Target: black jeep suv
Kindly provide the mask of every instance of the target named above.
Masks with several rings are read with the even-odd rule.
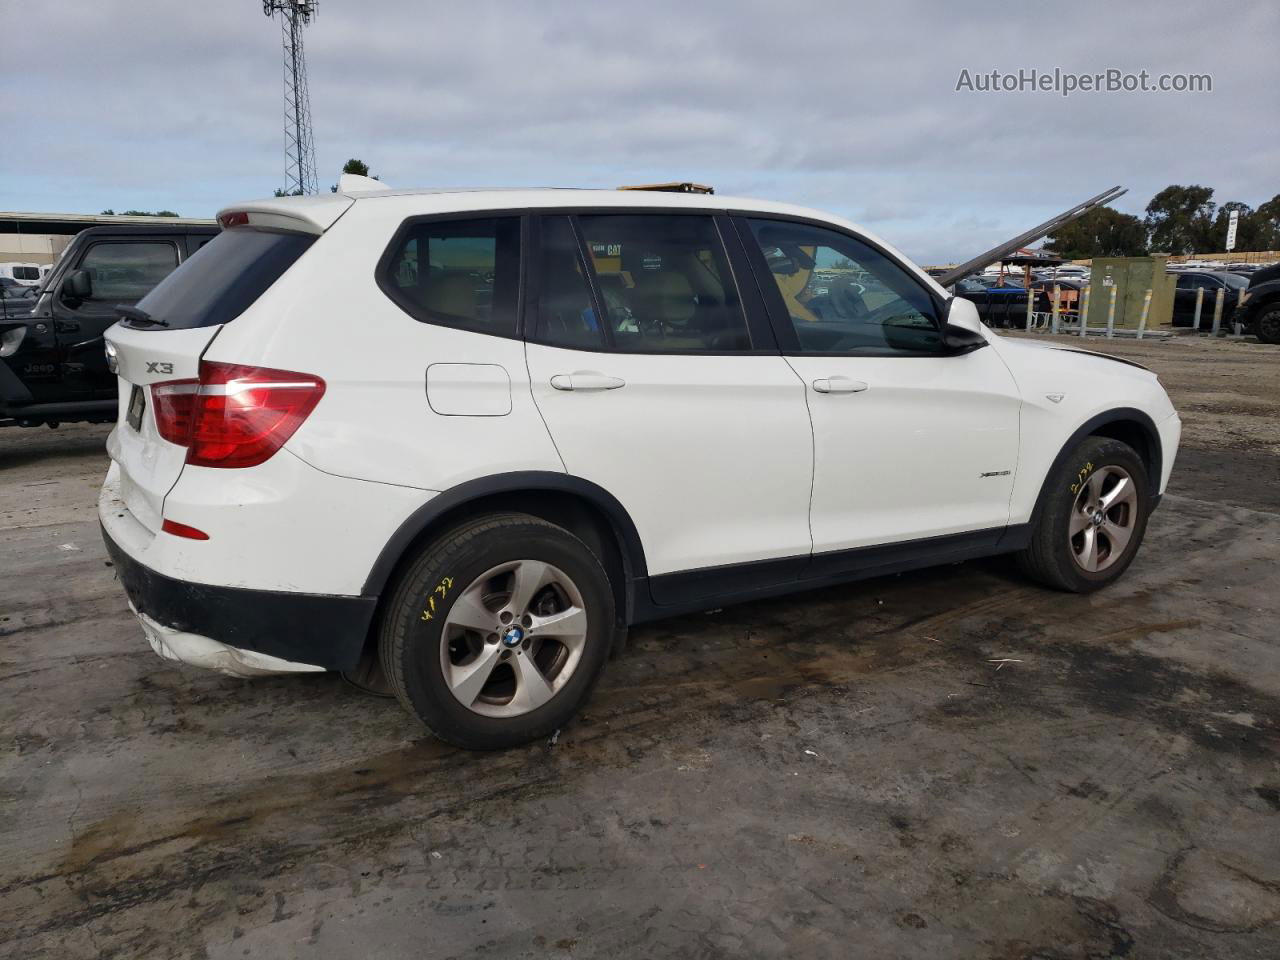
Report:
[[[133,305],[219,231],[215,225],[155,225],[98,226],[79,232],[32,297],[17,310],[10,308],[0,314],[0,425],[38,426],[77,421],[112,422],[117,416],[117,379],[107,366],[102,334],[118,319],[116,307]]]

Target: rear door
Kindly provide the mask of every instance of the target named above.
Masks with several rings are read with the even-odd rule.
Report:
[[[790,576],[805,567],[811,546],[807,519],[813,445],[801,383],[778,353],[750,276],[738,277],[730,264],[742,251],[721,241],[728,220],[703,213],[543,215],[534,232],[539,244],[525,317],[528,365],[533,394],[569,473],[596,483],[618,499],[634,521],[645,550],[653,599],[659,603],[688,601],[721,589],[707,568],[783,557],[795,564],[755,567],[767,581]],[[734,571],[733,585],[749,588],[746,572]],[[695,570],[701,575],[666,579],[665,574]]]
[[[104,338],[116,355],[119,416],[108,442],[108,453],[120,468],[122,498],[133,516],[154,533],[160,528],[164,497],[177,481],[186,459],[186,444],[162,437],[156,421],[156,402],[182,402],[182,396],[195,391],[202,355],[224,325],[234,320],[287,270],[316,239],[311,235],[238,227],[224,231],[179,269],[166,278],[136,305],[156,322],[151,324],[128,318],[113,326]]]
[[[113,395],[116,389],[115,376],[107,369],[103,347],[103,334],[117,320],[115,305],[135,305],[176,268],[183,257],[180,235],[149,235],[129,238],[107,237],[90,241],[63,277],[59,289],[54,292],[51,308],[63,393],[67,399],[106,399]],[[67,277],[77,271],[85,271],[91,286],[87,297],[74,297],[68,292]]]

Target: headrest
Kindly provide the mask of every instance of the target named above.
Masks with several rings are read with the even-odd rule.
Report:
[[[693,319],[696,308],[693,289],[685,275],[672,271],[650,272],[641,272],[638,277],[637,289],[644,312],[655,319],[659,316],[666,321],[683,325]]]
[[[432,312],[460,318],[475,319],[477,312],[477,301],[475,288],[476,280],[466,273],[445,273],[431,276],[421,295],[421,303],[424,308]]]

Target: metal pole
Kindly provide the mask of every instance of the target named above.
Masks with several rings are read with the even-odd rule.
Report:
[[[1032,329],[1033,321],[1034,291],[1028,288],[1027,295],[1027,300],[1025,328],[1028,332]]]
[[[1212,335],[1216,337],[1220,334],[1220,330],[1222,317],[1225,292],[1225,288],[1219,288],[1216,294],[1212,326]]]
[[[1060,286],[1055,283],[1053,287],[1053,301],[1051,309],[1051,332],[1056,335],[1059,331],[1060,311],[1059,303],[1060,291]]]
[[[1145,294],[1137,335],[1138,340],[1143,339],[1146,328],[1152,295],[1152,290],[1148,289]]]
[[[1192,328],[1194,332],[1199,332],[1200,326],[1204,295],[1204,287],[1198,287]]]
[[[1109,303],[1106,336],[1108,338],[1114,338],[1115,317],[1118,287],[1113,284],[1109,289]]]
[[[1082,337],[1087,337],[1088,311],[1091,289],[1091,284],[1087,284],[1084,288],[1079,318],[1080,324],[1079,335]]]

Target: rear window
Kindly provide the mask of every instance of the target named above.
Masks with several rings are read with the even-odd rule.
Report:
[[[163,320],[172,328],[186,329],[224,324],[236,318],[288,270],[315,240],[315,236],[236,228],[223,231],[191,256],[138,303],[138,307],[157,320]],[[141,329],[165,329],[137,323],[125,319],[124,326],[136,325]]]

